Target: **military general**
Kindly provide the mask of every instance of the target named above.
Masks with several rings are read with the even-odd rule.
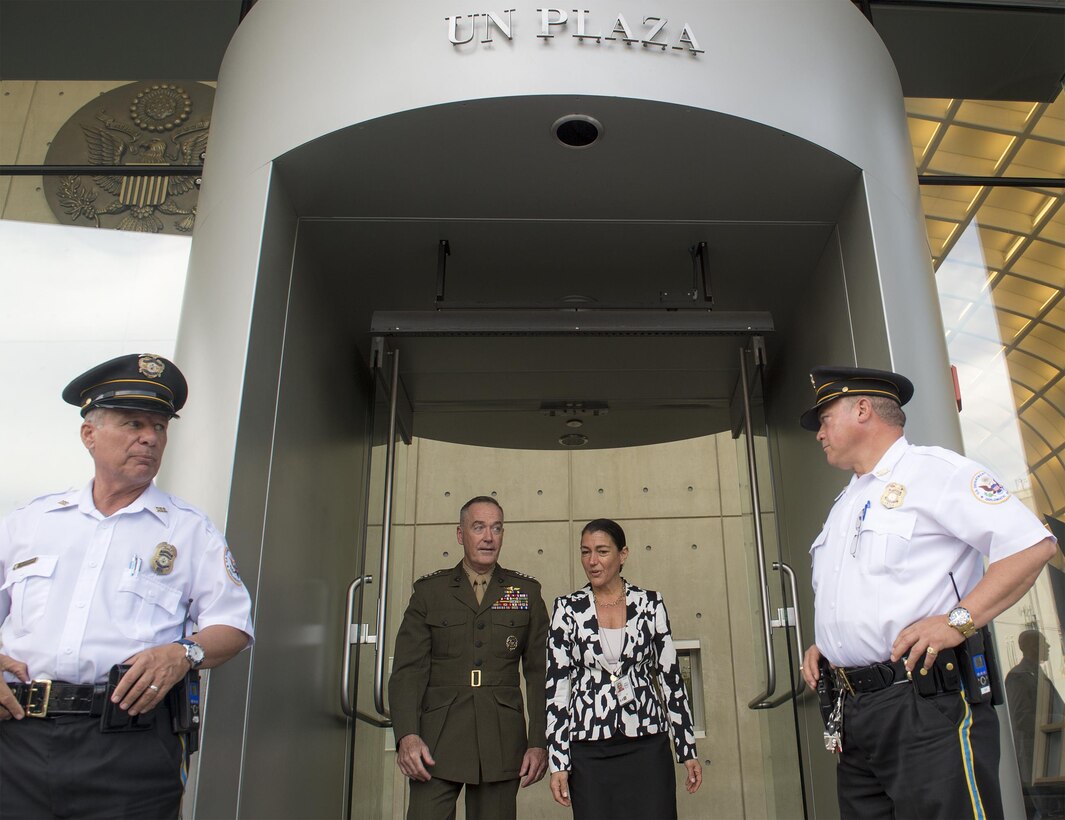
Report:
[[[516,817],[516,791],[540,780],[546,772],[545,707],[546,639],[549,620],[538,581],[497,564],[503,538],[503,510],[494,498],[479,495],[465,504],[460,511],[457,539],[465,551],[461,563],[418,579],[396,639],[389,695],[400,771],[410,779],[409,820],[453,819],[458,796],[464,787],[467,820],[499,820]],[[528,703],[527,728],[519,679],[519,663],[525,680]]]

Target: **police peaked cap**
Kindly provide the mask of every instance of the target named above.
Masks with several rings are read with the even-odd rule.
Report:
[[[828,366],[818,366],[812,370],[810,376],[815,392],[815,404],[800,416],[800,425],[808,431],[816,432],[820,429],[819,408],[835,399],[845,396],[881,396],[889,398],[901,405],[905,405],[912,397],[915,388],[908,378],[894,372],[863,368]]]
[[[166,358],[152,354],[130,354],[115,358],[92,368],[69,383],[62,393],[63,401],[81,408],[82,418],[91,410],[98,407],[116,409],[139,410],[175,417],[186,401],[188,393],[187,382],[178,367]]]

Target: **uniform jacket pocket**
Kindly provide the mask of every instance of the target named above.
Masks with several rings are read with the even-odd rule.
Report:
[[[10,571],[0,591],[8,594],[11,600],[10,619],[14,635],[18,636],[27,634],[46,609],[53,584],[53,578],[58,559],[58,555],[39,555],[31,558],[21,560],[15,563],[20,565]]]
[[[422,706],[422,713],[420,721],[420,736],[430,750],[431,755],[435,753],[451,705],[455,700],[457,696],[454,690],[448,688],[430,687],[426,692]]]
[[[469,612],[459,609],[431,611],[426,616],[426,622],[430,628],[432,657],[438,659],[458,657],[462,652],[466,632],[465,627],[469,619]]]

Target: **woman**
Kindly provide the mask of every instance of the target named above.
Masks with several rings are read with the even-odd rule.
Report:
[[[584,526],[581,538],[581,562],[589,583],[577,592],[556,599],[548,644],[547,693],[547,730],[552,794],[557,803],[572,808],[576,820],[595,818],[677,818],[675,779],[669,746],[670,728],[677,760],[687,766],[686,790],[693,795],[703,782],[694,739],[693,724],[662,597],[658,593],[633,586],[620,577],[628,552],[623,528],[610,519],[597,519]]]

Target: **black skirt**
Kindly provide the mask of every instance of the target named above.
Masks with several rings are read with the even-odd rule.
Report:
[[[575,820],[673,820],[677,819],[676,784],[671,747],[668,732],[634,738],[621,736],[599,741],[574,741],[571,745],[571,768],[568,785]]]

